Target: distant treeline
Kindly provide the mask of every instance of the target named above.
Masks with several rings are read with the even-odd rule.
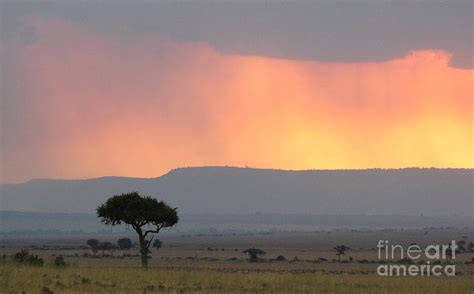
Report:
[[[243,215],[217,214],[182,214],[180,223],[174,233],[183,234],[187,233],[218,232],[242,232],[272,230],[280,230],[305,231],[313,229],[356,228],[382,229],[387,228],[440,228],[453,227],[457,228],[474,227],[471,218],[456,216],[406,216],[384,215],[309,215],[256,213]],[[134,233],[124,225],[111,229],[105,229],[97,217],[93,214],[44,213],[8,211],[0,211],[1,226],[0,233],[10,235],[77,235],[95,233],[102,234],[113,234]]]

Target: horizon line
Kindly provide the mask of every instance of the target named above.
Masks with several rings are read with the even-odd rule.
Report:
[[[183,215],[188,216],[217,216],[215,217],[224,216],[280,216],[303,216],[312,217],[325,216],[323,217],[332,216],[338,216],[361,217],[417,217],[428,218],[432,217],[437,218],[443,218],[447,217],[450,218],[456,217],[461,218],[471,218],[471,215],[451,214],[381,214],[364,213],[356,214],[340,214],[334,213],[330,214],[312,213],[295,213],[273,212],[262,212],[258,211],[256,212],[232,213],[206,213],[184,212]],[[38,214],[51,214],[74,215],[96,215],[96,212],[75,212],[53,211],[43,211],[21,210],[10,210],[12,209],[4,210],[0,209],[0,213],[15,213]]]
[[[474,170],[474,168],[464,167],[419,167],[411,166],[395,168],[372,167],[370,168],[350,168],[328,169],[291,169],[269,168],[242,166],[218,165],[210,165],[208,166],[189,166],[172,168],[169,171],[158,176],[150,177],[140,177],[126,176],[108,175],[86,178],[32,178],[25,181],[17,182],[1,182],[0,185],[18,185],[36,181],[82,181],[95,180],[109,178],[138,179],[158,179],[171,173],[178,170],[206,168],[239,169],[243,169],[267,171],[292,172],[311,172],[324,171],[331,172],[340,171],[344,172],[351,171],[368,171],[379,170],[386,171],[409,170],[409,169],[416,170]]]

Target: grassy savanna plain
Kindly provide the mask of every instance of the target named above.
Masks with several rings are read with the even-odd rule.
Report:
[[[30,252],[44,258],[46,264],[41,267],[15,265],[8,261],[1,264],[1,293],[40,293],[44,287],[56,293],[258,293],[454,293],[474,293],[474,264],[469,263],[474,257],[474,253],[464,253],[456,256],[455,260],[457,273],[456,277],[381,277],[376,274],[378,263],[377,241],[381,239],[406,246],[415,242],[421,245],[447,243],[453,239],[474,239],[472,229],[433,229],[428,230],[380,230],[376,231],[348,230],[262,234],[226,235],[162,235],[164,245],[159,251],[153,250],[149,270],[141,269],[137,250],[116,250],[113,254],[100,252],[94,257],[91,250],[81,247],[90,236],[71,236],[40,238],[3,238],[0,253],[10,256],[22,248],[28,248]],[[249,262],[242,251],[250,247],[260,248],[267,253],[260,262]],[[333,247],[337,244],[345,244],[352,248],[338,262]],[[64,268],[58,268],[53,265],[54,259],[61,254],[70,265]],[[120,236],[92,236],[105,241],[116,241]],[[285,255],[286,261],[276,261],[278,255]]]

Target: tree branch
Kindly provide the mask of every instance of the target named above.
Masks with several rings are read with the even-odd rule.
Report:
[[[156,230],[148,230],[144,232],[144,236],[145,238],[148,234],[149,233],[154,233],[158,234],[159,232],[163,227],[163,225],[157,225],[156,228],[157,226]]]
[[[154,233],[158,234],[160,230],[161,229],[156,229],[158,230],[148,230],[144,232],[144,237],[145,237],[150,233]]]
[[[149,241],[147,241],[146,249],[148,250],[155,236],[154,234]]]

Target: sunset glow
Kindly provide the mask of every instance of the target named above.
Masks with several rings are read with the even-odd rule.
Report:
[[[28,46],[12,41],[4,45],[4,54],[15,57],[8,62],[17,82],[9,84],[16,96],[5,97],[3,107],[9,110],[1,120],[5,125],[3,137],[3,182],[16,182],[36,178],[86,178],[108,175],[142,177],[156,177],[175,167],[211,165],[225,165],[288,169],[333,169],[423,167],[440,167],[473,168],[473,100],[474,70],[449,67],[450,53],[433,49],[417,50],[397,59],[376,63],[329,63],[224,54],[204,43],[177,42],[164,35],[153,38],[128,38],[104,34],[86,27],[55,20],[36,19],[31,21],[38,33],[37,40]]]

